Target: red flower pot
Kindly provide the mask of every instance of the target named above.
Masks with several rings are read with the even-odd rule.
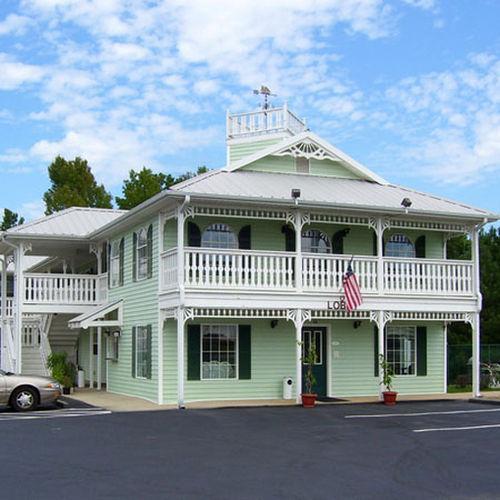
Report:
[[[397,396],[398,393],[394,391],[384,391],[383,394],[383,401],[385,405],[395,405]]]
[[[317,394],[301,394],[302,402],[302,406],[305,408],[311,408],[315,407],[316,400],[317,398]]]

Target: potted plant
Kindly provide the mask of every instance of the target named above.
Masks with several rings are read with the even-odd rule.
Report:
[[[311,344],[302,359],[303,362],[306,366],[305,377],[304,375],[305,383],[305,392],[301,393],[302,403],[303,408],[311,408],[315,407],[317,397],[317,393],[313,393],[313,388],[316,383],[316,379],[313,372],[313,368],[316,360],[316,352],[315,347]]]
[[[392,367],[387,361],[383,355],[381,354],[379,358],[379,365],[383,375],[383,380],[379,383],[384,386],[386,390],[382,392],[383,396],[383,400],[384,404],[389,405],[395,405],[397,396],[398,393],[392,390],[392,386],[393,382],[394,374]]]
[[[70,394],[72,388],[74,384],[75,372],[75,368],[73,364],[67,361],[67,354],[64,352],[60,353],[54,352],[49,355],[47,361],[47,365],[51,372],[52,377],[60,383],[63,387],[63,394]]]

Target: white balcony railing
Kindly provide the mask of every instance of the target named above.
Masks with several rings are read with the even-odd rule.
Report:
[[[295,253],[246,250],[232,250],[197,248],[187,247],[184,251],[184,284],[185,288],[210,289],[237,289],[294,291],[297,287],[295,258]],[[352,266],[364,295],[379,293],[378,286],[380,281],[382,288],[381,293],[392,295],[421,295],[472,296],[474,292],[473,283],[473,264],[469,261],[383,258],[383,276],[379,282],[378,275],[378,258],[371,256],[354,256]],[[344,255],[320,254],[307,253],[302,255],[302,289],[307,292],[341,293],[343,287],[342,280],[351,257]],[[162,254],[162,289],[177,289],[177,250],[174,248]]]
[[[294,134],[302,133],[306,128],[305,123],[285,107],[228,115],[227,120],[227,138],[233,138],[247,136],[271,134],[282,131],[288,131]]]
[[[106,275],[71,275],[40,273],[41,274],[25,273],[25,293],[24,302],[27,304],[53,304],[90,305],[105,302],[107,290]]]
[[[8,297],[6,300],[6,317],[12,317],[13,315],[13,299],[12,297]],[[0,311],[2,310],[1,307],[1,303],[2,299],[0,297]]]

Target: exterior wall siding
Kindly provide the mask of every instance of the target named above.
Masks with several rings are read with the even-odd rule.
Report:
[[[245,157],[250,156],[254,154],[259,151],[278,143],[283,139],[280,138],[273,138],[275,139],[258,140],[250,142],[246,142],[235,144],[229,146],[229,155],[230,163],[232,164]]]
[[[361,326],[355,330],[352,325],[352,321],[338,321],[331,323],[331,381],[332,395],[340,397],[365,396],[372,396],[378,394],[379,386],[379,381],[374,372],[374,325],[364,320]],[[395,377],[394,389],[403,395],[420,394],[442,393],[444,388],[444,339],[442,325],[434,323],[427,323],[427,376],[405,376]]]
[[[118,361],[108,363],[108,391],[132,395],[154,401],[158,400],[157,382],[158,378],[158,273],[159,269],[158,254],[158,219],[155,218],[133,228],[126,233],[117,237],[125,236],[124,267],[124,286],[109,289],[109,301],[123,299],[123,322],[122,335],[119,341]],[[144,326],[148,324],[152,325],[152,374],[151,379],[140,379],[132,377],[132,327],[137,326]],[[133,281],[133,232],[150,224],[153,225],[152,278],[137,282]]]

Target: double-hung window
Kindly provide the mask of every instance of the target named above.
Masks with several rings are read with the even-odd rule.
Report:
[[[121,285],[121,269],[123,264],[121,261],[122,257],[122,253],[121,249],[123,244],[121,240],[116,240],[111,243],[110,254],[110,263],[109,267],[110,279],[110,286],[113,288]]]
[[[392,368],[395,375],[416,375],[416,327],[410,326],[388,326],[386,334],[386,357],[387,361]]]
[[[145,279],[148,277],[149,257],[150,252],[148,246],[148,232],[146,228],[143,228],[136,232],[136,256],[135,254],[136,262],[136,277],[135,277],[137,281]]]
[[[236,325],[202,325],[201,330],[201,361],[202,365],[201,374],[201,379],[236,379],[238,371],[237,369],[238,357],[238,329]]]
[[[136,378],[150,378],[150,362],[151,354],[150,350],[151,346],[150,337],[150,329],[146,326],[139,326],[135,328],[135,359],[133,360],[135,363],[135,374]]]

